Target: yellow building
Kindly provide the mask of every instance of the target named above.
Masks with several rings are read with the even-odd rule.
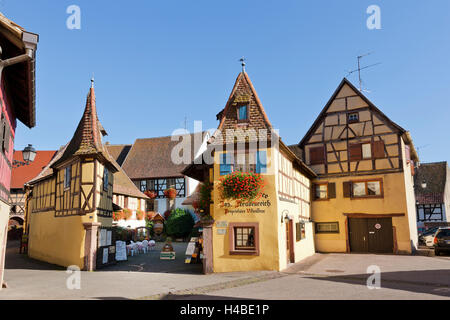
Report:
[[[29,256],[36,259],[63,266],[75,265],[85,270],[96,270],[97,231],[101,227],[107,227],[112,225],[112,218],[113,174],[118,171],[113,160],[105,149],[102,143],[102,135],[106,134],[97,117],[94,88],[92,84],[88,95],[85,110],[72,139],[65,147],[61,148],[52,160],[39,175],[28,183],[29,188],[27,200],[27,216],[29,228]]]
[[[409,133],[392,121],[385,115],[345,78],[339,86],[314,123],[297,147],[303,155],[303,159],[317,175],[313,187],[312,213],[315,226],[315,249],[320,252],[410,253],[417,245],[416,213],[413,186],[414,163],[419,160]]]
[[[213,225],[205,223],[203,228],[204,256],[204,272],[227,272],[249,270],[284,270],[290,263],[297,262],[314,253],[313,225],[311,221],[310,200],[310,179],[316,176],[279,138],[268,119],[263,107],[247,74],[243,71],[239,74],[226,106],[218,115],[220,122],[218,129],[210,139],[208,149],[203,155],[202,164],[197,160],[184,170],[184,174],[198,180],[213,183],[212,202],[208,212],[214,221]],[[235,172],[248,172],[260,174],[265,184],[259,197],[250,201],[230,198],[223,199],[221,178],[232,176]]]

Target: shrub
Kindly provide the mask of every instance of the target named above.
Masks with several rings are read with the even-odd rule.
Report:
[[[205,182],[200,185],[199,192],[199,199],[197,204],[198,208],[205,210],[205,211],[208,210],[211,202],[211,193],[213,189],[213,184],[210,182]]]
[[[185,237],[189,235],[194,225],[194,221],[189,211],[184,209],[178,208],[171,213],[166,222],[166,232],[169,236],[176,237]]]

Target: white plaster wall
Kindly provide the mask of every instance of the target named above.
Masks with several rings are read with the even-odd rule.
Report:
[[[410,236],[411,244],[413,250],[416,250],[418,246],[418,237],[417,220],[415,199],[414,190],[414,185],[413,176],[411,173],[411,163],[407,165],[406,158],[406,154],[405,145],[403,139],[399,139],[401,140],[402,158],[404,174],[405,187],[406,203],[408,220]]]

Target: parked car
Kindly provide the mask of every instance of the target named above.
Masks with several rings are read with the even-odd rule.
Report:
[[[446,252],[450,252],[450,227],[444,227],[446,228],[441,228],[437,231],[434,239],[434,243],[435,255],[439,257],[440,253],[446,251]]]
[[[436,233],[439,229],[439,227],[436,227],[429,229],[424,232],[420,235],[419,236],[419,243],[429,247],[433,247],[434,238]]]

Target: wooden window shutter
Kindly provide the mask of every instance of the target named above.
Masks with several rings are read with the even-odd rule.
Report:
[[[385,156],[385,150],[384,141],[374,141],[372,144],[372,154],[373,158],[377,159],[384,158]]]
[[[413,162],[412,159],[410,163],[411,171],[411,175],[414,176],[415,174],[414,160]]]
[[[344,198],[350,198],[351,196],[351,182],[349,181],[345,182],[343,182],[343,194]]]
[[[328,198],[331,199],[335,199],[336,197],[336,184],[334,183],[328,183]]]
[[[0,127],[0,146],[2,149],[2,151],[4,151],[3,147],[4,143],[4,139],[6,127],[5,128],[6,124],[4,113],[1,114]]]
[[[356,143],[358,144],[349,144],[349,157],[350,161],[357,161],[362,160],[362,147],[360,143]]]
[[[312,192],[310,192],[310,196],[311,200],[315,200],[317,199],[316,192],[316,188],[317,184],[311,184],[312,188]]]
[[[6,120],[5,121],[5,135],[3,143],[4,145],[4,149],[5,153],[8,153],[9,151],[9,146],[11,135],[10,127]]]
[[[325,147],[323,146],[321,147],[315,147],[310,149],[310,164],[314,165],[315,164],[323,164],[325,161]]]

